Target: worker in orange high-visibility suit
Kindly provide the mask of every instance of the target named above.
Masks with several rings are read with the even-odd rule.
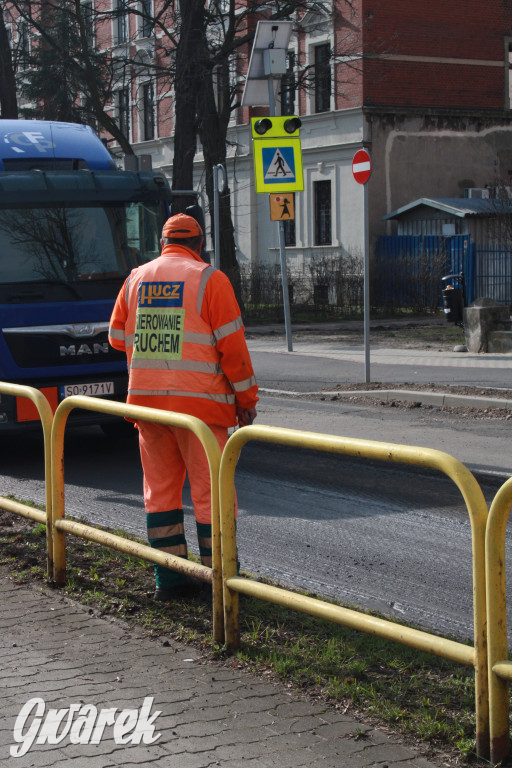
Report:
[[[225,274],[205,263],[200,257],[203,233],[195,218],[178,213],[165,222],[162,234],[162,254],[156,259],[132,270],[117,298],[110,322],[109,342],[117,349],[126,351],[129,373],[128,402],[197,416],[211,428],[222,450],[227,440],[229,427],[247,425],[255,419],[258,389],[245,339],[240,310],[231,285]],[[186,472],[189,478],[196,522],[201,562],[211,566],[211,496],[209,466],[202,444],[190,430],[140,421],[137,425],[144,478],[144,497],[149,543],[162,551],[187,558],[187,548],[183,520],[182,491]],[[157,565],[155,598],[164,601],[191,594],[198,588],[186,576]]]

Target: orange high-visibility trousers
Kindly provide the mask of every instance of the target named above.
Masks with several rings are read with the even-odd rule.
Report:
[[[144,497],[145,509],[148,514],[182,508],[182,491],[186,474],[188,474],[195,517],[198,523],[211,524],[211,489],[209,465],[203,446],[194,433],[186,429],[149,422],[138,422],[140,455],[144,474]],[[222,451],[228,439],[227,427],[208,425],[215,436]]]

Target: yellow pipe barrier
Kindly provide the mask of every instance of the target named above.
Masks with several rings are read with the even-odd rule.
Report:
[[[53,555],[51,513],[52,496],[51,491],[51,473],[50,440],[53,415],[51,407],[45,396],[37,389],[27,386],[0,382],[0,393],[30,399],[37,409],[43,430],[44,450],[45,503],[46,511],[42,512],[27,505],[0,497],[0,507],[6,510],[46,525],[47,557],[47,580],[51,581],[53,573]]]
[[[222,455],[220,469],[220,502],[226,646],[231,650],[239,648],[240,638],[238,593],[242,592],[307,613],[329,617],[339,623],[357,628],[473,666],[475,670],[476,746],[479,757],[489,757],[489,719],[487,665],[485,575],[485,530],[487,518],[487,506],[480,487],[469,470],[454,457],[437,450],[319,434],[266,426],[248,426],[235,432],[227,442]],[[289,592],[285,597],[286,591],[237,576],[237,552],[236,543],[234,482],[235,470],[242,447],[251,440],[305,448],[366,458],[433,468],[447,475],[461,491],[469,514],[472,533],[474,626],[474,647],[413,630],[407,631],[399,625],[325,603],[326,608],[319,608],[319,601]]]
[[[491,759],[493,763],[501,762],[509,753],[510,749],[509,720],[509,682],[512,678],[512,663],[508,659],[506,603],[505,542],[506,525],[512,504],[512,477],[499,489],[491,505],[486,534],[486,574],[487,596],[489,690],[490,722],[490,737]]]
[[[468,666],[475,666],[475,651],[472,647],[434,635],[351,609],[331,604],[320,600],[295,593],[285,589],[268,585],[241,577],[231,577],[228,583],[229,589],[259,599],[324,620],[351,628],[360,630],[372,635],[397,642]]]
[[[57,584],[64,584],[66,567],[65,536],[67,532],[134,555],[146,560],[212,583],[213,619],[213,634],[216,642],[223,642],[224,636],[222,594],[223,595],[222,581],[218,481],[221,450],[216,439],[206,424],[193,416],[84,396],[70,396],[61,402],[55,413],[51,435],[53,557],[54,567],[54,579]],[[64,438],[66,422],[70,411],[77,408],[144,421],[154,422],[187,429],[193,432],[203,445],[209,463],[212,499],[212,569],[166,553],[160,552],[147,546],[90,526],[65,519],[64,456]]]

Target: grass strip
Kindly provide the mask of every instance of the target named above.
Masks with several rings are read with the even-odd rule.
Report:
[[[233,666],[247,668],[258,674],[279,680],[309,696],[350,713],[368,722],[429,746],[433,753],[442,753],[449,765],[467,765],[475,760],[474,674],[472,669],[384,640],[240,595],[241,649],[232,657],[212,639],[211,600],[205,598],[175,602],[170,606],[152,600],[154,588],[153,566],[145,561],[72,536],[67,535],[67,583],[61,590],[69,597],[89,606],[101,615],[117,616],[142,627],[150,637],[166,636],[195,645],[214,660]],[[0,563],[17,584],[45,582],[45,526],[0,510]],[[114,533],[126,536],[121,530]]]

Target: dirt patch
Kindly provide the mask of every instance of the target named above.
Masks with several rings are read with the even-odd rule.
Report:
[[[457,385],[451,386],[433,384],[372,382],[366,383],[341,384],[322,395],[313,396],[314,399],[358,403],[380,408],[419,409],[429,412],[434,416],[440,416],[447,420],[453,419],[476,420],[498,420],[507,421],[512,420],[512,409],[506,405],[502,408],[493,404],[489,405],[489,400],[512,400],[512,390],[486,388]],[[437,404],[422,402],[421,392],[443,395],[459,395],[483,399],[481,405],[445,405],[441,401]],[[400,390],[417,392],[417,397],[400,399]],[[382,395],[382,391],[391,391],[397,394],[390,398]]]
[[[378,322],[374,321],[370,324],[370,342],[372,347],[384,347],[402,349],[452,351],[455,346],[465,344],[464,330],[439,318],[428,318],[421,321],[412,321],[394,320]],[[337,323],[292,325],[292,333],[294,341],[318,341],[335,342],[348,345],[359,345],[364,343],[364,331],[362,321],[348,321]],[[275,325],[257,329],[253,327],[246,330],[246,338],[251,339],[262,335],[285,339],[285,325]]]

